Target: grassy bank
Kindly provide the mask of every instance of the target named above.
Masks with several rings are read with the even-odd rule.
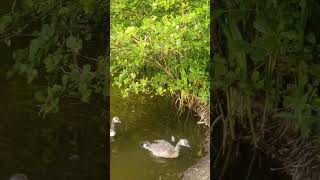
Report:
[[[316,20],[319,16],[320,7],[318,2],[312,1],[301,1],[297,2],[287,1],[223,1],[216,3],[214,18],[216,29],[214,35],[215,42],[214,59],[214,100],[215,104],[214,111],[216,119],[223,124],[223,147],[227,146],[228,142],[242,140],[249,136],[245,141],[257,148],[261,148],[270,154],[275,154],[283,149],[280,145],[290,143],[289,139],[306,144],[319,138],[320,95],[319,86],[320,63],[319,58],[320,50],[319,45],[320,35],[317,26]],[[314,156],[312,163],[288,163],[281,158],[284,166],[296,167],[296,172],[301,170],[301,174],[288,171],[294,178],[310,178],[320,171],[310,169],[316,164],[320,164],[317,158],[318,152],[301,146],[300,150],[296,148],[289,150],[300,152],[301,148]],[[273,141],[272,131],[282,129],[280,139],[284,137],[285,141]],[[297,166],[303,166],[313,172],[308,174]],[[284,132],[283,126],[287,127]],[[275,143],[267,144],[271,141]]]

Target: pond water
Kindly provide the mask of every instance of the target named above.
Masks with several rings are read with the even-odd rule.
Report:
[[[106,172],[107,168],[106,163],[106,131],[104,127],[105,119],[101,116],[105,106],[98,103],[86,104],[79,103],[79,100],[69,100],[61,108],[59,114],[49,115],[44,120],[38,116],[39,109],[38,105],[33,99],[34,90],[39,87],[27,85],[26,80],[17,78],[8,82],[5,77],[9,65],[5,63],[10,57],[10,51],[1,46],[0,51],[1,64],[0,69],[0,86],[1,84],[0,112],[0,179],[7,180],[11,174],[19,172],[27,174],[30,180],[54,180],[58,179],[65,180],[69,179],[88,180],[86,179],[98,180],[107,178]]]
[[[79,99],[67,99],[62,105],[59,112],[56,114],[47,115],[45,119],[39,117],[38,113],[40,109],[39,104],[33,100],[34,92],[47,83],[38,81],[36,84],[27,84],[25,79],[18,77],[11,80],[6,80],[6,73],[10,66],[13,62],[11,56],[13,48],[26,46],[26,38],[20,38],[12,42],[12,49],[0,43],[0,90],[1,94],[0,103],[0,179],[8,180],[11,175],[15,173],[24,173],[28,176],[30,180],[75,180],[85,180],[89,179],[96,180],[107,179],[107,155],[106,150],[107,146],[105,120],[104,114],[107,104],[100,102],[93,102],[89,104],[80,103]],[[2,0],[0,3],[0,16],[10,10],[11,0]],[[104,53],[104,47],[95,48],[95,53]]]
[[[160,179],[165,180],[175,180],[180,179],[180,174],[197,161],[203,155],[201,146],[205,131],[206,129],[196,124],[197,117],[188,112],[179,115],[175,106],[173,98],[144,96],[138,95],[133,95],[126,99],[122,99],[119,89],[111,88],[111,102],[110,111],[111,117],[118,115],[122,123],[116,126],[117,133],[110,145],[110,174],[111,180],[140,180],[149,179],[156,180]],[[146,150],[140,147],[139,143],[144,140],[152,141],[156,139],[163,139],[171,142],[171,136],[174,136],[176,140],[171,144],[176,144],[180,138],[185,138],[189,141],[191,148],[181,147],[180,156],[176,159],[171,159],[155,158]]]

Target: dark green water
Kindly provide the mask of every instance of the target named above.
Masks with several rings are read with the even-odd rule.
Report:
[[[12,48],[5,47],[1,42],[0,47],[0,110],[0,180],[7,180],[13,173],[24,173],[28,176],[30,180],[86,180],[90,179],[94,180],[107,179],[106,151],[106,140],[105,117],[102,115],[106,108],[107,104],[103,104],[96,102],[89,104],[82,104],[78,99],[70,100],[66,100],[62,105],[59,113],[52,115],[48,115],[45,120],[38,116],[39,104],[33,100],[33,93],[47,82],[37,82],[31,85],[26,83],[25,79],[18,77],[11,80],[6,80],[6,73],[12,63],[12,57],[11,59]],[[0,16],[10,10],[11,0],[2,1],[0,3]],[[13,48],[26,46],[26,39],[20,38],[12,42]]]
[[[117,134],[110,146],[111,149],[110,154],[110,172],[112,180],[156,180],[160,179],[165,180],[175,180],[180,179],[179,174],[195,163],[201,156],[200,150],[201,142],[204,136],[205,130],[204,128],[196,124],[197,117],[191,114],[185,113],[180,116],[175,108],[173,98],[157,97],[151,98],[148,96],[132,96],[128,99],[122,99],[119,90],[112,88],[111,91],[111,107],[110,105],[111,116],[119,116],[122,122],[120,125],[116,126]],[[155,158],[146,150],[139,147],[139,142],[143,140],[147,140],[151,141],[157,139],[164,139],[170,142],[172,135],[176,137],[175,145],[180,138],[187,138],[192,148],[182,147],[180,155],[177,159],[169,159]]]
[[[45,119],[40,118],[38,115],[39,108],[37,103],[33,101],[33,92],[39,87],[27,85],[24,79],[16,79],[9,81],[5,79],[5,73],[8,68],[8,64],[4,63],[6,59],[10,61],[10,50],[1,46],[0,53],[0,57],[2,61],[0,69],[0,89],[1,93],[0,104],[0,179],[7,180],[11,174],[19,172],[27,174],[30,180],[39,180],[76,179],[80,180],[95,179],[106,179],[106,155],[105,151],[106,139],[106,131],[103,127],[105,122],[102,116],[103,106],[97,103],[87,104],[80,104],[79,100],[69,101],[62,105],[61,110],[58,114],[50,115]]]

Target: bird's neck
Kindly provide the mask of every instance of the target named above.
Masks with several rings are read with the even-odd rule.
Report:
[[[177,143],[175,147],[175,152],[177,152],[177,154],[180,150],[180,143]]]
[[[111,125],[111,129],[114,130],[115,128],[115,124],[112,120]]]

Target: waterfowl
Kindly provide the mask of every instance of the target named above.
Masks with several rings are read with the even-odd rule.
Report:
[[[171,136],[171,141],[174,142],[175,142],[175,137],[173,136]]]
[[[206,123],[204,119],[205,118],[201,118],[197,123],[198,124],[205,124]]]
[[[174,146],[168,142],[164,140],[154,140],[154,143],[151,143],[147,141],[143,141],[141,144],[141,146],[145,149],[149,150],[153,155],[157,157],[168,158],[177,158],[179,155],[180,150],[180,146],[185,146],[190,148],[189,142],[185,139],[180,139],[176,145],[177,146]]]
[[[110,137],[114,137],[116,135],[115,126],[116,123],[121,123],[121,121],[120,121],[118,116],[114,116],[116,117],[113,117],[111,124],[110,133]]]

